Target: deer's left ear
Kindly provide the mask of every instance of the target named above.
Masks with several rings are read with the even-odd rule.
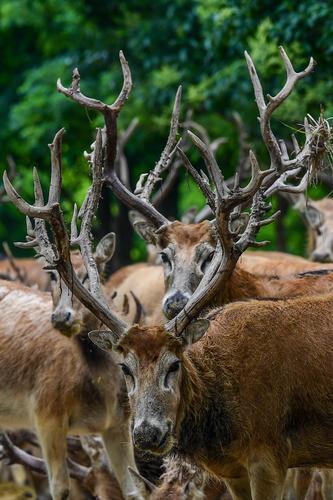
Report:
[[[181,336],[183,340],[184,346],[188,347],[195,343],[202,338],[202,337],[206,332],[210,325],[210,321],[207,319],[198,319],[193,321],[186,327]]]
[[[96,248],[94,255],[94,257],[98,266],[102,266],[106,264],[112,257],[114,253],[115,249],[116,241],[116,234],[112,232],[107,234],[101,239]]]
[[[116,348],[120,339],[117,334],[109,330],[92,330],[88,335],[90,340],[101,349],[108,352]]]

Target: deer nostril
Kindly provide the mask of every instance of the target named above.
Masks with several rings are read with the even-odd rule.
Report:
[[[65,316],[65,321],[68,322],[71,318],[71,312],[67,312],[67,314]]]
[[[156,426],[151,424],[147,421],[143,421],[139,426],[134,428],[133,433],[133,439],[135,446],[143,449],[156,448],[164,441],[164,436],[160,428]]]
[[[53,313],[52,312],[51,318],[51,322],[54,323],[56,322],[56,315]]]
[[[329,262],[330,260],[330,255],[328,252],[324,253],[317,252],[313,252],[312,256],[311,256],[313,261],[318,262]]]
[[[164,314],[168,317],[166,318],[171,319],[177,315],[184,307],[190,298],[178,291],[172,295],[169,296],[164,303],[163,308]]]

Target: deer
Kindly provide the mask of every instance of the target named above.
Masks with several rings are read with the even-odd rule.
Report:
[[[288,201],[295,209],[299,211],[307,226],[308,230],[308,250],[309,258],[315,262],[331,263],[333,259],[332,246],[333,222],[333,199],[326,197],[317,201],[307,198],[304,192],[297,194],[286,194],[284,195]]]
[[[83,286],[73,270],[70,258],[70,241],[58,201],[41,206],[31,205],[20,198],[5,175],[4,180],[8,195],[21,212],[30,217],[47,221],[53,232],[56,250],[45,249],[44,254],[76,296],[109,330],[93,330],[89,336],[98,346],[119,356],[126,381],[131,412],[133,442],[142,449],[161,454],[171,451],[174,446],[177,453],[192,460],[209,473],[226,480],[234,498],[280,498],[287,468],[307,465],[332,466],[330,414],[333,390],[326,375],[332,363],[331,331],[330,327],[332,296],[314,296],[280,300],[253,300],[233,303],[209,312],[203,319],[197,317],[231,275],[240,256],[249,245],[258,245],[254,237],[261,226],[274,220],[275,216],[262,219],[267,212],[266,193],[286,170],[303,165],[311,140],[311,132],[307,130],[307,147],[285,166],[276,141],[269,127],[265,131],[273,146],[272,167],[261,171],[253,152],[251,156],[252,179],[245,188],[227,186],[216,163],[208,162],[210,181],[215,184],[215,192],[201,179],[199,186],[205,192],[212,210],[216,215],[215,226],[217,243],[210,263],[203,278],[189,300],[175,318],[162,326],[129,326],[106,305],[93,260],[89,259],[87,270],[91,277],[89,291]],[[107,136],[105,160],[115,190],[122,189],[112,171],[117,117],[109,107],[103,106]],[[288,74],[287,83],[280,93],[261,106],[261,119],[264,125],[277,103],[288,96],[293,85],[304,73],[295,73],[285,53],[281,50]],[[251,210],[245,227],[230,230],[230,223],[241,209],[250,205]],[[154,220],[161,216],[147,203],[140,203],[143,212]],[[75,96],[91,107],[102,106],[79,93]],[[263,380],[273,389],[267,398],[259,397],[263,392]],[[126,190],[126,196],[138,208],[138,199]],[[305,406],[309,417],[306,423],[299,419]],[[203,430],[212,426],[215,432],[203,437]],[[318,335],[318,318],[322,319],[322,327]],[[287,368],[287,373],[281,369],[281,358]],[[313,367],[313,372],[303,368],[307,364]],[[91,251],[82,254],[91,256]]]
[[[75,335],[70,338],[60,334],[49,324],[53,303],[38,291],[22,287],[14,283],[6,282],[2,284],[2,298],[1,303],[3,319],[1,333],[1,392],[3,400],[0,413],[1,426],[9,428],[14,426],[35,427],[46,463],[52,499],[59,500],[69,497],[68,471],[66,464],[66,435],[73,432],[79,434],[99,433],[102,437],[113,470],[125,498],[143,498],[141,493],[135,487],[127,466],[136,470],[133,447],[130,435],[128,404],[123,376],[112,354],[100,352],[85,335]],[[48,268],[58,272],[68,289],[72,290],[72,280],[90,297],[96,293],[100,297],[100,279],[97,259],[90,242],[91,225],[97,208],[103,184],[102,165],[102,131],[98,130],[94,150],[90,158],[92,184],[83,203],[80,231],[76,228],[80,213],[75,207],[71,227],[71,242],[80,248],[88,279],[84,284],[73,270],[71,281],[64,280],[57,265]],[[55,250],[49,239],[43,218],[46,212],[38,171],[34,169],[35,204],[31,209],[40,216],[35,219],[34,231],[38,236],[39,253],[48,263]],[[51,179],[47,204],[60,210],[61,156],[62,129],[56,135],[51,145]],[[123,90],[109,109],[116,116],[125,102],[131,83],[126,59],[120,53],[120,61],[124,76]],[[4,183],[7,193],[11,196],[8,177],[5,172]],[[36,242],[30,242],[30,246],[36,246]]]

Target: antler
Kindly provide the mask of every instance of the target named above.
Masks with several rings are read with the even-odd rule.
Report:
[[[95,145],[94,153],[91,158],[93,179],[82,207],[78,214],[75,206],[71,227],[71,239],[68,235],[60,206],[61,182],[61,145],[64,129],[61,129],[56,135],[53,142],[50,146],[51,154],[51,179],[48,202],[43,205],[39,177],[36,169],[34,170],[35,204],[31,205],[24,201],[15,190],[9,180],[6,171],[4,175],[4,183],[7,194],[16,207],[24,214],[36,219],[35,230],[40,219],[47,222],[51,227],[54,238],[54,245],[52,245],[47,237],[41,246],[40,251],[48,263],[50,268],[56,269],[68,287],[76,296],[101,322],[114,331],[116,335],[120,336],[127,330],[127,325],[108,309],[107,302],[102,291],[96,262],[93,256],[91,238],[91,224],[97,208],[103,182],[102,173],[102,132],[98,129]],[[70,257],[70,248],[71,244],[79,245],[89,280],[89,291],[83,286],[73,269]],[[79,233],[77,229],[77,218],[81,218],[81,227]]]
[[[149,202],[154,189],[157,183],[162,180],[161,175],[166,171],[167,171],[174,156],[176,151],[178,127],[179,120],[181,96],[182,89],[180,85],[177,91],[173,108],[169,134],[166,145],[158,161],[155,166],[149,173],[142,174],[136,186],[134,193],[142,200]],[[180,140],[178,142],[179,145]]]
[[[298,81],[311,73],[314,69],[316,63],[312,56],[306,69],[300,72],[295,71],[289,58],[282,46],[279,47],[282,60],[286,71],[287,77],[286,83],[280,91],[275,96],[267,95],[268,99],[268,103],[266,105],[261,83],[252,60],[248,53],[245,50],[245,56],[254,90],[255,98],[259,112],[259,118],[261,133],[266,147],[269,153],[271,161],[271,167],[275,168],[278,173],[290,165],[282,158],[278,142],[272,130],[270,121],[273,113],[287,98],[291,93]],[[295,166],[299,163],[298,158],[292,160]],[[304,162],[304,152],[300,159],[302,159],[301,166]]]
[[[44,460],[33,456],[14,444],[6,432],[2,432],[0,435],[0,442],[2,449],[0,459],[5,459],[7,464],[20,464],[39,474],[47,475],[47,468]],[[89,473],[90,469],[77,463],[70,459],[68,459],[68,464],[70,477],[77,479],[81,481],[85,480]]]
[[[318,138],[308,126],[305,119],[306,137],[305,145],[297,150],[294,158],[290,160],[282,143],[280,148],[278,142],[271,129],[270,122],[273,111],[289,96],[297,81],[311,72],[315,66],[312,57],[307,68],[302,72],[296,74],[289,59],[284,50],[280,48],[281,55],[287,72],[287,81],[283,88],[275,97],[269,96],[269,104],[264,99],[261,84],[250,56],[245,53],[260,115],[260,123],[262,136],[271,158],[270,168],[266,170],[261,170],[254,153],[250,150],[251,179],[247,186],[242,189],[239,185],[239,178],[236,174],[233,188],[229,187],[210,148],[194,134],[189,132],[190,137],[202,156],[206,166],[209,179],[204,175],[199,175],[190,162],[186,155],[179,149],[180,154],[187,169],[191,174],[206,197],[209,207],[216,216],[215,225],[218,242],[213,260],[201,282],[189,301],[176,318],[166,324],[166,328],[177,335],[183,331],[186,326],[217,293],[223,286],[231,274],[241,253],[249,246],[262,246],[265,242],[256,243],[256,235],[261,227],[272,222],[277,217],[278,212],[264,220],[265,213],[271,208],[266,201],[270,193],[280,189],[286,189],[285,182],[291,174],[295,175],[295,169],[301,166],[309,171],[311,163],[315,160],[318,153]],[[251,205],[245,229],[239,228],[234,232],[231,227],[233,222],[240,218],[242,209]],[[302,189],[300,185],[292,189]],[[214,185],[214,190],[210,188],[210,184]],[[321,137],[325,137],[326,130]]]
[[[117,118],[128,97],[132,87],[132,81],[130,68],[121,50],[119,56],[122,68],[124,79],[123,88],[116,100],[112,105],[108,105],[98,100],[87,97],[82,94],[80,90],[80,76],[77,69],[74,70],[72,84],[70,88],[65,88],[59,79],[57,83],[58,91],[62,93],[84,107],[94,109],[103,115],[105,124],[105,149],[104,168],[105,182],[112,190],[117,197],[126,205],[133,210],[140,212],[158,227],[168,222],[154,207],[143,198],[135,195],[121,182],[117,174],[116,169],[117,139]]]

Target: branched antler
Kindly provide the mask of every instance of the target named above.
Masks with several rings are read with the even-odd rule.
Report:
[[[159,226],[168,222],[150,203],[132,193],[120,180],[117,174],[116,167],[117,145],[117,118],[120,111],[127,100],[132,87],[132,81],[131,74],[128,63],[125,58],[121,50],[119,56],[122,68],[124,79],[123,88],[116,100],[112,105],[108,105],[98,100],[87,97],[82,94],[80,88],[80,76],[78,70],[74,70],[72,84],[70,88],[65,88],[59,79],[57,83],[57,87],[59,91],[79,104],[87,108],[96,110],[103,115],[105,124],[105,144],[104,167],[104,174],[106,183],[123,203],[133,210],[140,212],[146,217],[159,227]]]
[[[265,215],[271,207],[267,203],[267,197],[273,192],[280,190],[299,190],[303,188],[304,178],[298,186],[286,187],[286,182],[292,176],[299,173],[299,167],[304,168],[308,174],[311,164],[318,159],[318,154],[322,156],[322,144],[327,139],[328,129],[325,123],[320,133],[316,127],[310,128],[307,120],[305,120],[306,141],[302,149],[295,143],[295,157],[290,159],[283,142],[279,144],[272,131],[270,121],[273,113],[291,93],[296,83],[312,71],[315,65],[312,57],[308,66],[303,72],[296,73],[284,49],[279,48],[287,74],[287,81],[279,93],[273,97],[269,95],[267,105],[264,98],[261,84],[250,55],[245,53],[259,111],[262,137],[270,156],[271,164],[269,169],[262,171],[252,150],[249,155],[251,170],[251,179],[245,187],[239,187],[239,175],[235,176],[233,187],[229,186],[222,173],[212,152],[205,142],[189,131],[190,138],[201,154],[207,169],[209,180],[203,175],[198,174],[190,163],[185,154],[180,152],[185,165],[206,197],[208,205],[215,215],[215,224],[217,239],[215,255],[208,269],[194,294],[176,318],[166,324],[166,328],[177,335],[181,333],[192,318],[217,294],[231,274],[241,253],[249,246],[261,246],[267,242],[256,242],[256,236],[261,226],[271,223],[277,217],[278,212],[265,219]],[[241,214],[242,209],[251,206],[249,214]],[[239,225],[235,231],[231,226],[238,218]],[[241,220],[244,216],[247,221],[242,227]]]
[[[96,263],[92,254],[91,235],[91,224],[98,205],[102,183],[102,147],[101,130],[97,132],[92,168],[93,176],[92,184],[84,201],[83,206],[78,215],[75,208],[72,223],[72,236],[70,240],[66,228],[63,215],[59,204],[61,189],[61,145],[64,129],[61,129],[56,135],[53,142],[50,146],[51,154],[51,180],[47,204],[42,204],[42,194],[39,180],[36,169],[34,172],[35,204],[31,205],[24,201],[15,190],[9,180],[6,171],[4,175],[4,183],[7,194],[16,207],[27,216],[36,219],[34,232],[40,218],[44,224],[45,220],[51,227],[55,242],[52,246],[49,239],[45,240],[45,245],[40,247],[40,251],[48,263],[50,268],[56,269],[68,287],[85,306],[103,323],[120,336],[128,326],[109,310],[107,303],[102,291]],[[81,250],[84,263],[90,280],[90,291],[84,287],[73,269],[70,256],[70,249],[71,243],[78,244]],[[76,218],[81,218],[81,228],[79,234],[76,227]],[[43,231],[46,227],[41,224]]]
[[[7,465],[16,464],[20,464],[37,473],[43,475],[47,475],[47,470],[46,465],[43,459],[35,457],[14,444],[6,432],[2,432],[0,435],[0,442],[2,449],[0,458],[6,461]],[[85,480],[91,470],[79,464],[68,458],[68,467],[70,476],[81,481]]]

